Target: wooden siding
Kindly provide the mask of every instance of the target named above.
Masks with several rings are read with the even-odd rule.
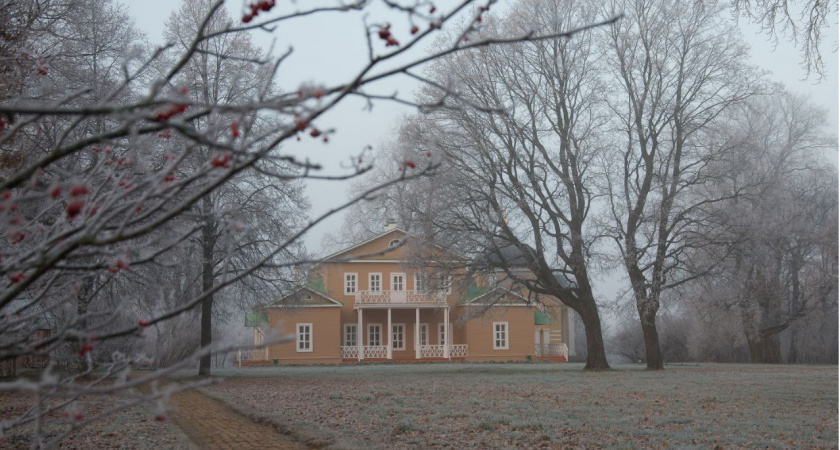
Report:
[[[492,307],[480,316],[467,322],[467,343],[469,347],[467,361],[492,361],[525,360],[528,355],[534,355],[534,308],[525,306],[513,307]],[[494,349],[494,322],[508,322],[508,349]],[[464,307],[464,309],[477,311],[477,307]]]
[[[292,335],[293,341],[275,345],[269,347],[269,364],[276,360],[280,363],[335,363],[340,362],[341,328],[339,321],[339,307],[302,307],[296,308],[291,307],[287,308],[268,308],[269,321],[271,326],[270,332],[277,336]],[[294,338],[297,323],[312,323],[312,352],[298,352]]]

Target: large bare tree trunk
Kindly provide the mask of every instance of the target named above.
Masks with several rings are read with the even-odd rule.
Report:
[[[656,325],[656,309],[650,308],[644,308],[640,306],[638,309],[644,340],[645,345],[647,370],[659,370],[664,368],[664,363],[659,342],[659,337]]]
[[[610,368],[606,358],[605,349],[602,333],[601,321],[593,297],[580,302],[580,306],[576,310],[581,317],[584,326],[587,343],[587,353],[585,370],[605,370]]]
[[[200,343],[201,348],[204,349],[212,344],[212,322],[213,302],[214,296],[206,294],[212,290],[214,282],[214,263],[215,229],[212,216],[212,205],[210,199],[206,197],[202,200],[202,204],[205,214],[205,222],[202,228],[201,244],[202,246],[202,290],[206,296],[201,303],[201,320]],[[201,357],[199,365],[199,375],[209,375],[211,371],[211,355],[208,353]]]

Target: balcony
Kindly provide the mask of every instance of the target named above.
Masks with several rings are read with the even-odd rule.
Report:
[[[411,290],[395,291],[388,290],[378,291],[362,290],[364,291],[357,291],[355,297],[355,302],[356,306],[369,305],[426,305],[445,306],[447,294],[445,291],[435,291],[427,290],[415,291]]]

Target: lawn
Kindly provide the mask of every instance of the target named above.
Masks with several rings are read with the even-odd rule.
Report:
[[[834,366],[768,366],[705,364],[693,366],[668,366],[664,372],[646,372],[639,366],[620,366],[608,372],[584,373],[579,364],[382,364],[315,367],[282,367],[242,369],[217,372],[228,380],[203,390],[249,416],[271,424],[316,447],[350,448],[473,447],[487,448],[594,447],[766,448],[836,448],[838,444],[838,368]]]

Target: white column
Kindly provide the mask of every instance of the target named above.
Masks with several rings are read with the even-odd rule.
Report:
[[[357,344],[358,348],[357,353],[358,360],[361,361],[363,357],[363,332],[362,334],[363,320],[362,309],[360,306],[357,311],[358,311],[357,330]]]
[[[567,335],[568,337],[566,344],[569,350],[569,356],[575,356],[575,350],[574,352],[575,345],[574,322],[574,317],[575,311],[567,307],[566,310],[567,311],[566,318],[566,323],[561,326],[565,327],[568,331]]]
[[[387,308],[387,337],[388,335],[387,359],[392,359],[392,351],[393,345],[392,321],[391,308]]]
[[[419,308],[416,308],[416,319],[414,331],[415,340],[414,338],[415,347],[416,359],[420,359],[420,328],[419,330],[420,322],[420,313]]]
[[[449,309],[447,306],[444,310],[444,331],[445,341],[444,354],[444,358],[450,358],[451,338],[449,330]]]

